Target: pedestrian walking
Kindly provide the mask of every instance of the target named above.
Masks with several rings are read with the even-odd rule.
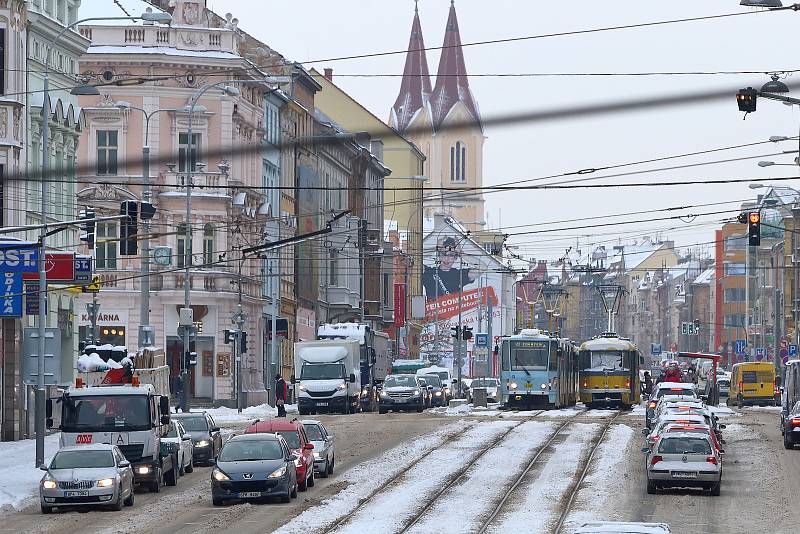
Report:
[[[176,377],[174,384],[175,395],[176,395],[178,402],[176,408],[176,414],[179,409],[185,413],[187,411],[183,403],[184,396],[183,393],[184,386],[182,377],[180,373]]]
[[[283,378],[281,374],[276,374],[275,381],[275,389],[276,405],[278,413],[277,417],[286,417],[285,403],[288,395],[288,387],[286,382]]]

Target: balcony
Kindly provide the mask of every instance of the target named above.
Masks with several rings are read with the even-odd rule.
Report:
[[[241,182],[237,180],[233,180],[227,175],[218,172],[198,171],[192,172],[192,182],[193,186],[192,197],[206,197],[231,199],[232,187],[240,186]],[[163,174],[164,178],[164,189],[159,195],[163,197],[186,197],[186,192],[187,174],[184,172],[172,172],[168,171]]]
[[[87,25],[81,25],[79,31],[82,36],[91,40],[93,47],[104,46],[133,46],[167,48],[175,49],[175,53],[186,52],[199,52],[214,51],[236,53],[235,33],[231,29],[195,27],[188,26],[172,27],[157,25],[103,25],[102,21]]]

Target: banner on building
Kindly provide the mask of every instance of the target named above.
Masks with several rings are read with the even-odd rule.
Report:
[[[402,283],[394,283],[394,323],[396,327],[402,327],[406,321],[406,285]]]

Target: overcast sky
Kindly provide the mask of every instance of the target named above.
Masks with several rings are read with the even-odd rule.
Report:
[[[757,112],[743,121],[734,101],[736,89],[750,85],[759,87],[769,79],[763,75],[614,77],[472,77],[470,84],[484,117],[687,91],[730,90],[730,98],[691,105],[574,119],[487,127],[484,161],[484,185],[488,185],[713,148],[765,140],[772,135],[797,135],[800,119],[797,109],[760,99]],[[646,28],[469,47],[464,49],[469,74],[691,71],[768,71],[800,68],[796,55],[800,13],[786,11]],[[755,195],[746,184],[623,189],[505,192],[486,194],[489,226],[511,233],[554,228],[552,234],[512,235],[508,241],[525,257],[556,258],[579,239],[585,253],[587,242],[609,244],[620,237],[660,236],[673,238],[681,247],[710,242],[721,218],[733,216],[740,202]],[[412,0],[294,0],[290,3],[261,0],[209,0],[209,8],[238,17],[242,28],[292,60],[305,61],[406,48],[414,9]],[[462,42],[469,42],[718,14],[751,11],[734,0],[712,0],[659,3],[638,0],[549,2],[525,0],[456,0]],[[384,120],[399,91],[400,77],[345,77],[349,74],[402,74],[405,55],[376,58],[308,63],[306,67],[333,67],[335,82]],[[758,168],[758,159],[792,163],[792,154],[602,181],[611,182],[694,179],[757,178],[798,175],[791,167]],[[687,211],[698,214],[728,210],[728,214],[708,215],[687,224],[677,221],[661,221],[605,228],[554,231],[576,223],[542,224],[576,218],[733,200],[730,204],[698,207]],[[419,9],[426,46],[441,46],[450,0],[420,0]],[[798,148],[794,142],[719,153],[635,168],[639,169],[774,153]],[[427,54],[431,73],[436,74],[440,51]],[[633,219],[672,215],[659,213],[627,217]],[[789,76],[786,83],[800,82],[800,76]],[[780,184],[800,186],[793,180]]]

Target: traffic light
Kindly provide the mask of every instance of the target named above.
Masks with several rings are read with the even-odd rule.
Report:
[[[685,322],[681,323],[681,333],[684,335],[688,335],[689,333],[689,324]]]
[[[247,352],[247,332],[242,331],[240,335],[241,343],[240,354],[243,354]]]
[[[757,91],[751,87],[740,89],[737,93],[736,97],[738,106],[740,111],[747,113],[756,112],[757,96]]]
[[[455,339],[460,339],[460,327],[458,326],[453,326],[455,327],[451,327],[451,336]]]
[[[120,215],[126,216],[121,220],[120,227],[120,255],[136,255],[138,251],[137,235],[138,231],[138,207],[136,201],[123,201],[120,206]]]
[[[90,208],[86,208],[79,211],[79,219],[83,221],[82,228],[80,236],[80,240],[86,242],[88,247],[92,250],[94,248],[96,231],[96,224],[94,220],[95,216],[95,211]]]
[[[185,351],[185,366],[187,369],[197,364],[197,353],[195,352],[191,352],[187,351],[186,353]]]
[[[694,319],[694,323],[695,333],[699,333],[700,327],[700,320],[698,319]]]
[[[462,329],[462,339],[467,341],[472,339],[473,337],[472,327],[463,326]]]
[[[231,344],[234,340],[235,336],[235,332],[231,330],[227,329],[225,329],[224,331],[223,329],[224,339],[224,343],[227,344]]]
[[[139,217],[144,221],[152,219],[155,215],[156,209],[150,202],[141,202]]]
[[[748,242],[749,246],[760,246],[760,222],[761,217],[759,212],[750,212],[748,215]]]
[[[747,224],[748,220],[748,214],[743,212],[744,213],[740,213],[737,217],[737,221],[742,224]]]

